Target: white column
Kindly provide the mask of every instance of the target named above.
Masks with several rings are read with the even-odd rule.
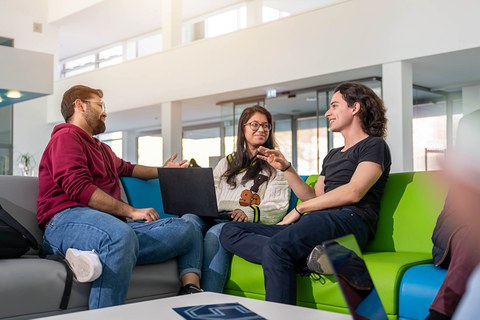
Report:
[[[247,14],[247,27],[250,27],[261,24],[263,19],[263,0],[250,0],[246,2]]]
[[[161,124],[162,128],[163,148],[163,156],[164,162],[171,157],[173,153],[178,153],[177,161],[182,159],[182,130],[181,107],[181,102],[167,102],[162,104],[161,109]]]
[[[383,64],[382,69],[382,92],[383,98],[387,111],[388,124],[387,139],[392,155],[392,163],[391,172],[404,172],[413,171],[413,144],[412,131],[413,109],[413,88],[412,65],[401,61]]]
[[[464,115],[465,115],[474,111],[478,109],[480,109],[480,85],[464,87],[462,87],[462,110]]]
[[[137,137],[135,133],[135,131],[131,130],[127,131],[123,131],[122,142],[123,152],[123,159],[127,161],[129,161],[133,163],[138,163],[138,154]]]
[[[163,50],[167,50],[174,47],[181,45],[182,35],[182,0],[162,0],[161,14],[162,16],[162,28],[163,46]]]

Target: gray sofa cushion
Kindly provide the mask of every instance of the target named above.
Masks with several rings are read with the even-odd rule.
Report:
[[[0,259],[0,318],[27,319],[88,309],[88,300],[91,284],[74,282],[68,308],[64,311],[60,310],[59,306],[63,292],[66,273],[64,265],[58,262],[39,258],[37,253],[32,250],[26,255],[17,259]],[[34,235],[41,245],[43,239],[43,235],[36,222],[36,199],[38,192],[38,178],[34,177],[8,176],[0,176],[0,204],[16,219]],[[176,295],[180,287],[176,260],[171,260],[164,263],[136,266],[133,271],[126,303],[166,297]]]

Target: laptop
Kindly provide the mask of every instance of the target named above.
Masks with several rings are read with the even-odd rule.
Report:
[[[158,168],[158,175],[163,204],[165,214],[181,215],[189,213],[204,217],[219,217],[212,168],[206,168],[192,167],[190,168]]]
[[[363,258],[361,251],[357,242],[353,235],[347,235],[347,236],[324,242],[322,246],[330,266],[324,267],[327,269],[331,268],[340,287],[353,319],[358,320],[364,320],[368,319],[375,320],[388,320],[387,315]]]

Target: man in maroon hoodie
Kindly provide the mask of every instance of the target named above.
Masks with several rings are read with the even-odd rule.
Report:
[[[89,309],[105,307],[124,303],[127,293],[132,270],[136,264],[157,263],[178,257],[179,275],[183,285],[179,293],[192,293],[199,292],[199,280],[201,265],[201,246],[194,242],[195,230],[187,221],[180,219],[159,219],[159,214],[152,208],[134,208],[121,200],[119,176],[130,176],[145,179],[157,178],[157,168],[131,164],[117,157],[108,145],[99,141],[94,136],[104,132],[105,128],[106,113],[101,90],[78,85],[71,88],[64,93],[61,107],[61,111],[66,123],[56,126],[42,157],[39,168],[39,187],[37,220],[44,231],[44,247],[47,252],[68,256],[67,250],[75,250],[76,255],[89,252],[96,252],[95,258],[101,262],[102,273],[92,284],[89,300]],[[187,165],[186,161],[174,162],[176,153],[163,165],[169,167],[183,167]]]

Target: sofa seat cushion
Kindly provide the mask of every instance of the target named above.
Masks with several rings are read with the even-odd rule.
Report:
[[[447,270],[436,267],[432,264],[423,264],[421,265],[413,266],[406,271],[401,282],[399,292],[399,316],[406,319],[425,319],[429,312],[429,308],[443,282],[447,272]]]
[[[431,261],[431,255],[422,253],[386,252],[366,252],[364,257],[386,311],[390,315],[397,315],[398,290],[401,278],[406,269],[413,265],[421,263],[427,263]],[[315,280],[309,277],[297,275],[297,304],[304,306],[338,312],[349,313],[341,292],[333,277],[324,277],[320,280]],[[265,294],[263,274],[261,266],[249,262],[239,257],[234,256],[232,262],[229,279],[225,288],[225,293],[259,299],[264,299]]]
[[[32,256],[27,256],[17,259],[0,259],[0,276],[1,282],[0,299],[1,303],[0,318],[22,315],[27,318],[52,315],[59,313],[59,307],[63,292],[66,273],[65,266],[57,261],[42,259]],[[171,260],[164,263],[138,266],[134,267],[127,297],[127,302],[134,302],[172,296],[177,294],[180,287],[176,260]],[[88,297],[92,283],[79,283],[74,281],[68,307],[68,312],[84,310],[88,309]]]

